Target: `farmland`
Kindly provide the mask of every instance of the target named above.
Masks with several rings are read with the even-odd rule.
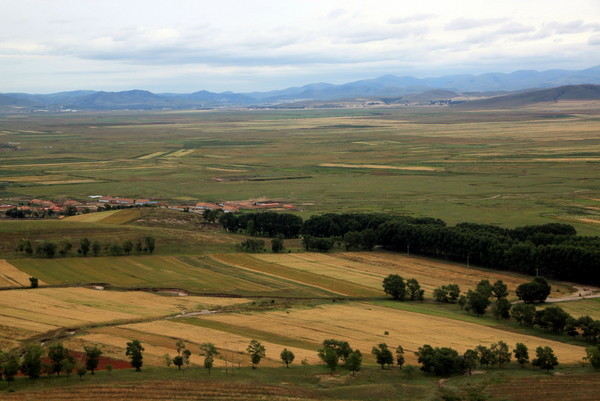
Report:
[[[475,387],[496,400],[520,400],[519,386],[550,392],[555,399],[586,400],[599,385],[589,366],[581,367],[586,341],[492,317],[490,309],[482,318],[455,305],[433,302],[433,289],[452,283],[459,285],[463,295],[484,279],[506,283],[511,303],[517,300],[515,289],[533,277],[449,261],[386,251],[348,252],[338,244],[328,253],[306,252],[299,238],[286,238],[284,253],[244,253],[236,246],[249,237],[244,233],[229,233],[197,214],[158,208],[137,208],[82,214],[61,219],[1,220],[0,234],[0,350],[22,350],[27,343],[62,344],[75,351],[94,344],[107,356],[123,361],[126,343],[138,338],[145,348],[143,373],[101,371],[84,379],[46,378],[33,382],[18,377],[15,392],[5,399],[133,399],[167,398],[311,400],[322,399],[436,399],[446,390],[466,394]],[[569,114],[558,119],[553,107],[512,111],[455,111],[443,108],[401,109],[132,112],[60,115],[4,116],[0,140],[19,144],[19,149],[4,151],[0,163],[0,198],[26,202],[31,198],[85,200],[89,194],[162,199],[176,205],[248,199],[289,201],[301,217],[329,211],[383,212],[396,215],[440,217],[450,224],[466,221],[509,227],[552,222],[569,222],[583,235],[598,235],[600,207],[597,164],[600,159],[600,122],[595,108],[571,104]],[[582,396],[563,397],[564,376],[551,376],[530,367],[485,368],[475,376],[452,376],[448,385],[438,386],[435,376],[379,368],[369,350],[380,343],[404,347],[407,365],[417,365],[416,350],[425,344],[453,348],[461,353],[480,344],[488,346],[498,341],[527,344],[532,358],[536,346],[551,346],[560,361],[558,372],[573,379]],[[330,376],[316,354],[324,339],[342,339],[363,353],[363,370],[353,376],[342,368]],[[382,281],[391,273],[418,280],[425,293],[425,301],[394,302],[382,292]],[[43,258],[14,251],[21,238],[33,243],[69,241],[75,246],[65,257]],[[106,257],[107,245],[147,237],[156,238],[156,251]],[[180,373],[165,367],[165,353],[174,357],[176,340],[184,340],[192,354],[189,367]],[[573,315],[600,318],[598,298],[556,303]],[[212,376],[208,379],[198,347],[212,341],[219,351]],[[257,371],[251,370],[246,348],[251,339],[259,340],[268,350]],[[578,284],[551,281],[551,299],[578,295]],[[101,255],[83,257],[75,251],[82,237],[104,244]],[[297,356],[290,369],[281,368],[280,352],[285,347]],[[29,288],[31,276],[39,279],[39,288]]]

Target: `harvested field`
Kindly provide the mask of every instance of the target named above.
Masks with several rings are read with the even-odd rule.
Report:
[[[166,153],[165,151],[161,151],[152,153],[139,157],[138,158],[138,159],[143,160],[151,159],[157,157],[158,157]]]
[[[346,280],[342,274],[338,276],[330,274],[326,271],[317,269],[316,271],[302,271],[291,266],[291,268],[282,263],[277,263],[279,255],[255,255],[257,256],[242,254],[224,254],[220,255],[212,255],[213,258],[226,264],[232,266],[242,269],[257,271],[278,278],[292,281],[299,284],[314,287],[340,295],[356,297],[381,296],[381,291],[370,288],[359,281],[357,282]],[[291,256],[292,261],[298,255]],[[287,260],[286,256],[281,257],[283,260]],[[267,256],[276,256],[273,259]],[[264,260],[261,256],[265,256]]]
[[[487,388],[485,392],[492,396],[505,400],[516,401],[529,401],[533,400],[556,401],[561,401],[565,400],[574,401],[597,401],[600,388],[600,375],[566,375],[564,376],[549,376],[518,378],[510,378],[503,382],[491,385]]]
[[[398,274],[406,279],[411,278],[417,279],[424,290],[430,294],[433,289],[445,284],[456,283],[464,290],[475,287],[480,280],[487,279],[491,282],[501,279],[507,284],[509,291],[513,292],[520,283],[530,280],[526,277],[502,272],[467,268],[463,265],[436,261],[424,258],[410,257],[396,253],[374,252],[346,252],[328,255],[317,253],[288,254],[278,255],[267,254],[253,256],[256,258],[278,264],[290,268],[309,272],[364,285],[380,291],[383,279],[390,274]],[[564,286],[563,295],[568,289]]]
[[[30,286],[29,275],[21,271],[4,259],[0,259],[0,287],[17,287]],[[42,281],[38,280],[38,284],[46,284]]]
[[[186,297],[169,297],[156,295],[138,291],[134,292],[124,292],[102,291],[84,288],[40,288],[33,290],[14,290],[4,291],[0,300],[0,314],[5,329],[25,330],[40,333],[59,328],[81,327],[91,323],[106,323],[120,321],[125,322],[135,320],[179,314],[179,313],[247,302],[247,300],[239,298],[215,298],[190,296]]]
[[[323,399],[315,390],[302,389],[295,386],[274,385],[258,383],[232,383],[228,381],[211,381],[185,378],[187,380],[160,380],[146,381],[134,380],[111,385],[88,384],[41,390],[28,391],[3,394],[3,400],[12,401],[37,400],[44,401],[69,400],[91,401],[170,400],[242,401],[255,400],[288,401],[310,401]]]
[[[146,349],[145,354],[149,356],[148,363],[157,366],[163,365],[164,361],[163,356],[167,353],[173,354],[176,340],[182,338],[195,355],[199,345],[205,342],[213,342],[221,354],[215,358],[215,366],[225,366],[225,361],[239,363],[243,366],[251,366],[246,350],[252,334],[244,335],[171,320],[167,321],[163,320],[153,322],[128,324],[115,327],[100,328],[91,330],[90,333],[77,338],[81,341],[103,344],[111,347],[122,348],[116,353],[123,353],[127,341],[132,338],[140,339]],[[282,349],[286,347],[294,352],[298,361],[307,358],[310,363],[318,363],[318,358],[316,354],[317,343],[311,344],[309,349],[293,346],[293,339],[289,339],[289,343],[279,343],[263,339],[259,339],[267,350],[267,357],[261,362],[261,366],[281,366],[279,355]],[[200,357],[191,357],[191,363],[200,364]]]
[[[443,169],[423,166],[394,166],[386,165],[364,164],[354,164],[332,163],[323,163],[318,166],[325,167],[352,168],[367,169],[381,169],[396,170],[419,171],[439,171]]]
[[[400,344],[405,348],[407,363],[416,364],[415,351],[424,344],[452,347],[462,352],[479,344],[488,345],[502,339],[512,347],[518,342],[526,344],[531,350],[539,346],[551,346],[561,363],[579,363],[585,354],[584,348],[559,342],[506,331],[477,324],[440,317],[429,316],[418,313],[397,310],[365,303],[356,303],[347,305],[333,304],[310,309],[296,309],[250,314],[220,314],[198,317],[194,319],[218,322],[225,325],[260,328],[260,330],[276,336],[289,337],[291,343],[295,338],[314,343],[319,343],[328,338],[337,338],[346,340],[352,346],[361,350],[365,356],[374,344],[385,342],[389,345],[395,347]]]
[[[190,154],[195,152],[195,149],[182,149],[166,154],[160,157],[163,158],[178,158],[189,155]]]
[[[73,221],[91,223],[95,223],[100,222],[104,219],[114,214],[123,211],[121,210],[108,210],[110,211],[97,212],[86,214],[81,214],[73,216],[66,217],[63,221]]]

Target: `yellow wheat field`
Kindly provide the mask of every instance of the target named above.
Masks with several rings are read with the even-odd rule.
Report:
[[[12,265],[7,261],[3,259],[0,259],[0,287],[17,287],[28,286],[30,285],[29,276]],[[39,280],[38,283],[41,284],[46,284]]]
[[[246,350],[251,338],[218,330],[191,325],[170,320],[161,320],[152,322],[129,324],[116,327],[109,327],[90,330],[90,333],[73,340],[76,344],[82,344],[86,342],[106,346],[108,350],[116,348],[116,354],[122,358],[126,342],[134,338],[140,340],[145,348],[145,355],[149,355],[148,364],[164,365],[164,354],[175,355],[175,344],[179,339],[184,340],[188,349],[192,351],[191,363],[201,364],[201,357],[196,355],[200,353],[199,345],[205,342],[212,342],[218,349],[220,353],[215,359],[215,366],[225,366],[225,361],[249,367],[250,363]],[[296,347],[279,344],[268,341],[260,340],[266,349],[266,358],[261,362],[261,366],[281,366],[279,354],[285,347],[294,352],[297,361],[307,358],[309,363],[318,363],[318,358],[315,351]]]
[[[423,258],[415,258],[397,254],[391,254],[380,252],[348,252],[329,255],[314,253],[290,254],[279,255],[273,254],[253,255],[254,258],[287,267],[344,280],[381,290],[383,279],[390,274],[400,274],[404,279],[415,278],[428,295],[434,288],[452,283],[458,284],[463,291],[473,288],[483,279],[488,279],[492,283],[497,280],[503,280],[513,295],[518,285],[529,280],[527,278],[495,271],[486,271],[475,269],[470,269],[460,265],[435,261]],[[566,286],[560,293],[567,292]]]
[[[235,325],[244,325],[279,335],[319,343],[328,338],[334,338],[347,341],[355,348],[359,349],[365,354],[369,354],[372,346],[385,341],[391,348],[401,344],[405,348],[407,363],[416,363],[414,352],[424,344],[453,347],[461,352],[480,344],[487,345],[501,340],[513,347],[518,342],[524,343],[531,349],[541,346],[551,346],[561,363],[579,363],[585,354],[583,347],[576,346],[526,335],[509,332],[476,324],[440,317],[434,317],[417,313],[396,310],[365,303],[350,305],[329,305],[318,308],[268,312],[247,315],[235,314],[217,314],[200,318]]]
[[[138,291],[123,292],[103,291],[84,288],[40,288],[35,290],[17,291],[4,291],[0,300],[0,317],[5,327],[30,330],[38,333],[62,327],[68,328],[77,327],[91,323],[103,323],[119,321],[129,321],[138,319],[159,317],[197,310],[213,308],[220,305],[225,306],[248,301],[240,298],[233,299],[189,296],[183,297],[162,296]]]

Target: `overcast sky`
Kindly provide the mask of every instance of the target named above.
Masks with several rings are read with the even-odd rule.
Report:
[[[195,0],[0,0],[0,92],[48,93],[66,90],[88,89],[113,91],[144,88],[154,92],[235,91],[272,90],[318,82],[341,83],[389,74],[423,77],[462,73],[510,72],[521,69],[581,69],[600,65],[600,0],[465,0],[358,0]]]

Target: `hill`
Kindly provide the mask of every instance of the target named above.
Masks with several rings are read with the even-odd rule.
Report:
[[[492,107],[509,108],[544,102],[556,102],[572,100],[591,101],[600,100],[600,85],[569,85],[547,89],[528,91],[523,93],[513,94],[472,101],[460,105],[457,107]]]
[[[377,78],[360,80],[341,84],[322,83],[312,83],[307,85],[263,92],[238,93],[230,92],[217,93],[203,90],[185,94],[166,93],[156,94],[143,90],[133,90],[117,92],[100,92],[84,90],[43,95],[19,93],[0,94],[0,109],[9,111],[22,106],[26,111],[43,109],[53,111],[65,109],[106,110],[133,109],[186,109],[231,106],[269,106],[294,103],[306,105],[316,102],[347,101],[368,99],[392,103],[426,103],[432,101],[445,101],[459,97],[472,97],[471,93],[475,92],[477,97],[487,97],[495,94],[527,90],[531,88],[548,88],[568,85],[600,85],[600,66],[579,71],[551,70],[542,72],[526,70],[509,73],[490,73],[478,75],[466,74],[424,78],[405,76],[385,75]],[[521,102],[528,103],[525,96]]]

